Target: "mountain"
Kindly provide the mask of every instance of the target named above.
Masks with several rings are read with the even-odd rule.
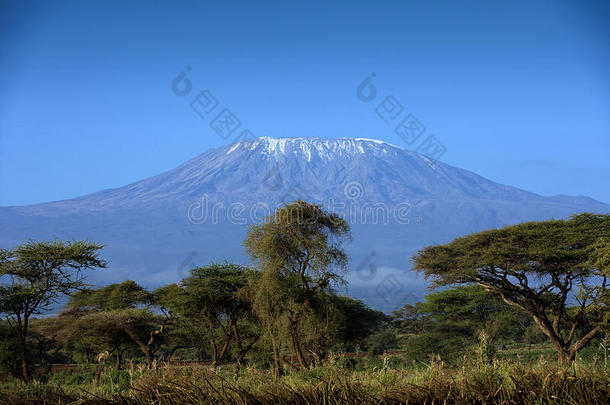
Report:
[[[176,281],[188,273],[189,268],[214,261],[248,262],[241,244],[249,224],[259,221],[281,204],[299,199],[315,202],[344,216],[352,224],[354,239],[347,248],[352,258],[349,293],[365,300],[372,306],[388,311],[420,298],[424,291],[424,282],[409,271],[411,254],[426,245],[445,242],[463,234],[525,221],[567,217],[578,212],[610,212],[610,206],[586,197],[555,196],[547,197],[493,182],[474,173],[431,160],[425,156],[379,141],[366,139],[278,138],[263,137],[210,150],[165,173],[119,188],[105,190],[73,199],[21,207],[0,207],[0,222],[3,226],[0,247],[11,247],[23,239],[88,238],[105,244],[104,255],[111,263],[110,269],[93,273],[91,280],[97,284],[119,281],[130,278],[149,286]]]

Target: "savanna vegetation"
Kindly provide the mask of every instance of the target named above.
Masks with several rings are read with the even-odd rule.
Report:
[[[195,268],[180,282],[150,290],[131,280],[95,288],[85,283],[86,273],[107,267],[101,245],[87,241],[26,242],[12,249],[0,249],[0,311],[4,317],[0,325],[0,401],[7,403],[211,403],[465,403],[606,403],[610,402],[609,330],[610,215],[583,214],[564,220],[526,223],[464,236],[447,244],[427,247],[414,256],[414,266],[435,288],[422,302],[410,303],[387,315],[341,293],[350,264],[343,245],[352,238],[347,221],[313,204],[299,201],[280,208],[263,223],[251,226],[243,244],[253,261],[247,266],[226,262]],[[68,302],[59,311],[46,315],[61,302]]]

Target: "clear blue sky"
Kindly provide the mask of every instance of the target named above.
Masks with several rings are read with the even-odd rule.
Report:
[[[172,168],[207,149],[226,143],[188,106],[193,94],[207,88],[257,136],[372,137],[406,147],[398,136],[375,113],[375,102],[365,104],[355,97],[357,85],[373,71],[380,98],[392,94],[448,148],[442,160],[497,181],[546,195],[561,194],[586,195],[610,203],[610,8],[607,1],[411,2],[349,2],[341,3],[289,2],[180,2],[0,1],[0,205],[20,205],[69,198],[106,188],[124,185]],[[181,98],[170,90],[173,79],[189,65],[192,94]]]

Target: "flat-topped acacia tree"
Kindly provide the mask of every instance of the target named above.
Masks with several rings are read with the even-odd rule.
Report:
[[[63,326],[65,339],[97,336],[99,340],[110,346],[117,357],[117,366],[121,365],[121,344],[126,343],[131,343],[141,352],[145,359],[147,368],[152,369],[156,353],[166,333],[166,329],[171,322],[171,318],[155,300],[154,295],[132,280],[127,280],[121,283],[112,284],[96,289],[87,289],[80,291],[72,296],[65,311],[58,316],[59,326]]]
[[[418,252],[414,257],[415,270],[422,272],[432,283],[432,288],[449,285],[474,283],[482,286],[492,293],[499,294],[505,302],[526,312],[540,329],[550,340],[557,351],[559,364],[564,368],[575,359],[576,354],[602,331],[608,319],[610,301],[607,279],[610,274],[610,215],[581,214],[572,217],[568,220],[553,220],[541,222],[530,222],[482,232],[458,238],[447,244],[428,247]]]
[[[10,326],[17,336],[20,350],[19,356],[21,363],[21,378],[26,382],[30,381],[27,340],[29,329],[29,321],[32,316],[44,313],[63,295],[69,295],[85,286],[82,270],[106,267],[107,263],[98,256],[103,245],[82,241],[65,242],[61,241],[40,242],[29,241],[9,250],[0,248],[0,313],[4,314]]]

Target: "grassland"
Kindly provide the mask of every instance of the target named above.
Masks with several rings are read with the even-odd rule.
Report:
[[[228,365],[214,371],[204,366],[174,366],[161,364],[156,370],[147,370],[140,365],[131,364],[120,371],[107,366],[101,373],[94,367],[51,374],[46,382],[39,381],[26,385],[16,380],[6,381],[0,385],[0,396],[2,403],[13,404],[238,404],[447,404],[610,404],[610,368],[598,357],[579,359],[568,371],[559,370],[549,355],[549,347],[543,346],[528,350],[523,347],[508,348],[493,362],[483,364],[473,358],[466,357],[450,367],[435,355],[427,362],[410,362],[402,355],[354,358],[341,355],[333,356],[323,364],[304,370],[286,370],[282,376],[276,376],[270,371],[250,366],[245,368],[236,376],[232,367]]]

